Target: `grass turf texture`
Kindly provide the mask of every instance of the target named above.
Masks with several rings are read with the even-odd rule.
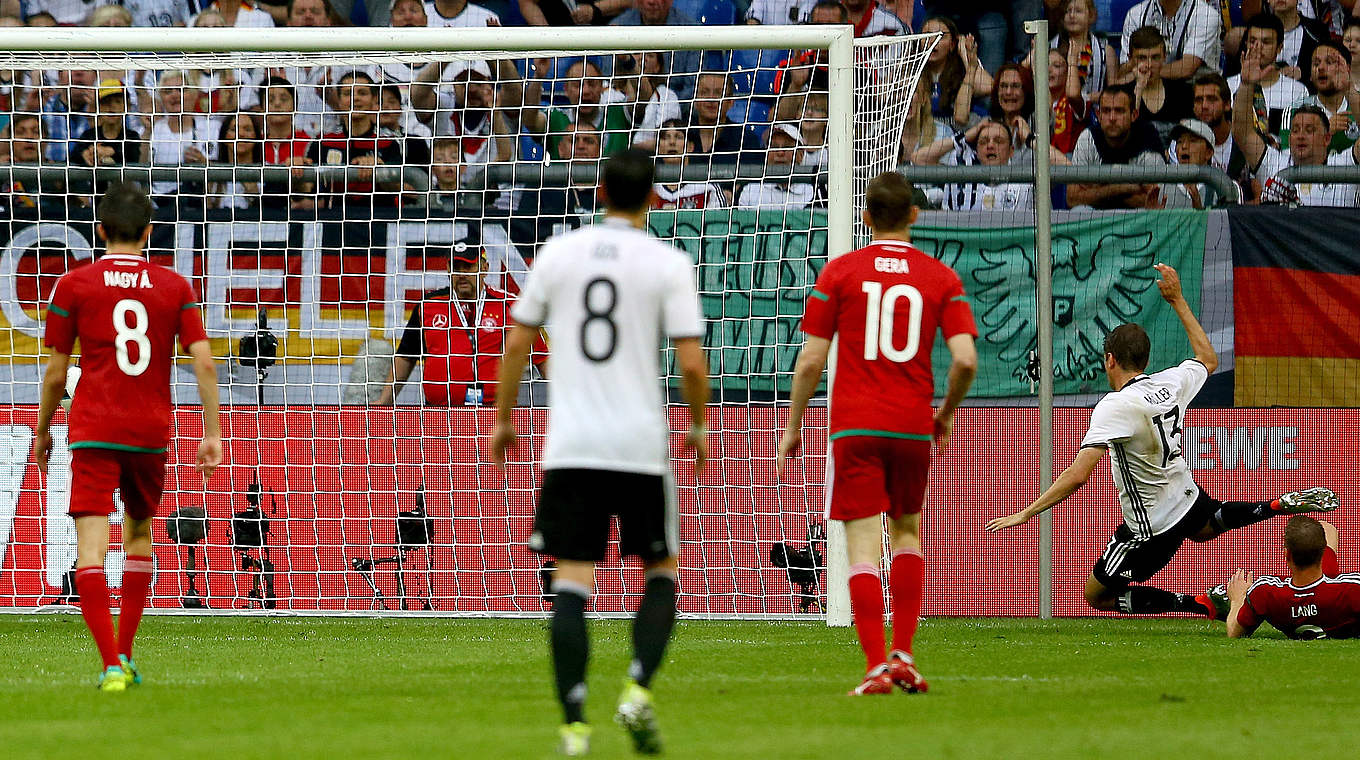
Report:
[[[789,758],[994,757],[1353,757],[1360,740],[1360,642],[1293,642],[1268,635],[1249,641],[1227,641],[1222,626],[1194,620],[1009,620],[927,619],[917,640],[921,666],[932,687],[928,695],[850,698],[843,694],[858,682],[863,663],[852,631],[812,623],[682,622],[655,686],[667,754],[681,758]],[[147,683],[122,694],[100,694],[93,686],[99,663],[79,616],[0,617],[0,754],[7,758],[178,757],[291,758],[551,757],[560,715],[550,684],[545,621],[314,619],[197,619],[150,617],[143,622],[136,655]],[[610,721],[629,654],[628,623],[594,621],[588,716],[594,723],[593,757],[628,757],[626,738]]]

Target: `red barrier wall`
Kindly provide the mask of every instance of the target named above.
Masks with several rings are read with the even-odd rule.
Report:
[[[493,426],[491,410],[246,409],[224,410],[227,463],[205,488],[191,468],[200,428],[197,410],[179,409],[162,515],[182,506],[204,506],[210,521],[198,585],[214,608],[246,607],[250,582],[230,544],[230,515],[245,507],[243,494],[256,472],[276,506],[269,541],[281,609],[369,609],[372,593],[350,562],[393,554],[396,512],[413,507],[415,490],[424,483],[427,509],[435,519],[436,545],[409,555],[408,593],[424,595],[428,551],[434,604],[438,610],[466,612],[541,611],[537,558],[521,546],[530,529],[536,472],[530,461],[541,445],[546,416],[542,409],[517,411],[522,438],[516,461],[504,475],[485,460],[485,442]],[[711,411],[712,467],[696,482],[685,456],[676,464],[682,515],[682,610],[692,613],[788,613],[793,610],[788,579],[768,561],[770,545],[782,539],[802,544],[809,519],[821,519],[825,409],[810,410],[804,454],[787,483],[776,483],[773,454],[784,413],[770,408],[721,407]],[[962,409],[953,446],[935,463],[924,531],[929,569],[926,614],[1033,615],[1038,611],[1037,522],[997,536],[981,531],[987,519],[1025,506],[1037,489],[1037,411],[1014,409]],[[1350,509],[1360,494],[1343,459],[1360,423],[1360,412],[1349,410],[1193,410],[1184,446],[1201,485],[1220,498],[1268,498],[1296,488],[1325,484],[1339,491],[1344,508],[1329,518],[1342,529],[1342,567],[1355,568],[1357,556],[1346,540],[1359,526]],[[0,452],[14,461],[0,462],[0,606],[33,606],[52,599],[70,550],[69,518],[44,516],[55,505],[25,443],[37,413],[35,407],[0,409]],[[1106,464],[1087,487],[1055,510],[1055,612],[1065,615],[1088,614],[1079,594],[1088,570],[1120,516]],[[1264,573],[1282,571],[1278,519],[1201,545],[1189,544],[1155,582],[1174,590],[1203,590],[1240,565]],[[170,542],[160,519],[154,530],[158,568],[153,604],[173,608],[184,590],[183,551]],[[601,569],[596,610],[631,609],[642,584],[639,570],[612,559]],[[1058,470],[1074,455],[1090,411],[1059,409],[1055,423]],[[389,598],[397,593],[392,565],[381,565],[374,580]],[[672,427],[683,431],[685,416],[675,409]]]

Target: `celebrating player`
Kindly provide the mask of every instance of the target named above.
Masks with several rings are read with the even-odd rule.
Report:
[[[1111,470],[1125,520],[1113,534],[1085,586],[1085,599],[1093,609],[1134,614],[1181,612],[1217,615],[1209,596],[1172,592],[1142,584],[1167,565],[1186,539],[1204,543],[1227,531],[1260,522],[1279,514],[1334,510],[1340,504],[1334,492],[1321,488],[1289,493],[1273,501],[1217,501],[1195,483],[1182,452],[1181,436],[1187,407],[1219,362],[1206,334],[1183,296],[1178,275],[1172,267],[1157,263],[1159,291],[1180,318],[1195,356],[1179,365],[1150,375],[1145,373],[1152,345],[1146,331],[1136,324],[1120,325],[1104,339],[1104,367],[1112,391],[1093,410],[1090,426],[1074,461],[1039,498],[1022,511],[987,522],[986,529],[993,532],[1020,525],[1063,501],[1087,481],[1107,449],[1111,455]]]
[[[849,587],[853,616],[867,665],[867,676],[851,694],[890,694],[895,684],[909,692],[926,692],[927,684],[915,666],[912,647],[923,594],[924,562],[919,535],[929,471],[931,438],[943,452],[952,433],[954,414],[976,373],[975,324],[959,277],[953,270],[910,245],[910,228],[917,216],[910,184],[898,173],[884,173],[869,183],[863,219],[874,235],[872,244],[828,262],[818,277],[802,322],[807,338],[797,360],[787,427],[779,445],[777,467],[782,476],[787,457],[800,447],[802,417],[825,367],[833,337],[839,336],[836,379],[832,392],[829,430],[835,464],[828,517],[844,522],[850,567]],[[889,519],[892,553],[889,577],[893,611],[893,652],[885,657],[881,566],[884,513]],[[931,355],[937,329],[943,333],[952,357],[945,403],[932,415],[933,379]]]
[[[197,451],[197,468],[206,481],[222,459],[216,371],[191,284],[170,269],[149,263],[142,252],[151,231],[152,204],[143,190],[133,183],[113,183],[98,205],[98,232],[108,251],[95,263],[68,272],[57,282],[48,308],[44,341],[52,350],[44,378],[34,448],[38,467],[46,473],[52,446],[50,423],[62,396],[73,346],[79,340],[83,374],[69,414],[69,439],[72,452],[70,510],[77,532],[76,582],[83,615],[105,666],[97,684],[102,691],[117,692],[142,681],[132,657],[132,644],[146,603],[153,572],[151,523],[163,491],[171,412],[170,377],[176,336],[192,357],[202,406],[204,434]],[[115,488],[124,503],[123,542],[126,555],[116,642],[104,569]]]
[[[669,477],[668,422],[659,380],[663,335],[672,340],[692,423],[684,443],[696,452],[695,472],[703,469],[707,454],[705,407],[709,391],[700,309],[690,257],[643,232],[653,197],[653,157],[631,148],[610,159],[604,166],[601,192],[608,208],[602,223],[556,237],[540,249],[527,285],[510,313],[514,321],[499,372],[497,423],[491,442],[491,456],[500,467],[517,438],[512,415],[525,362],[541,327],[548,326],[551,374],[549,430],[542,458],[543,479],[529,549],[556,557],[551,645],[558,694],[567,720],[560,730],[562,752],[573,756],[587,753],[590,730],[584,715],[588,642],[584,613],[594,587],[594,565],[605,558],[612,515],[618,515],[620,555],[637,555],[646,569],[646,586],[633,627],[634,656],[616,716],[642,754],[661,751],[649,687],[665,652],[675,615],[678,530],[674,488]]]
[[[1268,622],[1291,639],[1360,638],[1360,573],[1340,574],[1337,556],[1339,532],[1329,523],[1300,515],[1291,518],[1286,525],[1283,538],[1289,577],[1263,576],[1258,578],[1238,568],[1224,589],[1222,585],[1209,593],[1219,601],[1226,594],[1227,635],[1232,638],[1250,637],[1262,622]]]

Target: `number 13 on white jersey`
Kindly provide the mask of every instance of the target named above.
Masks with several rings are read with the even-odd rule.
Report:
[[[865,345],[864,358],[869,361],[876,360],[880,354],[887,360],[897,363],[905,363],[914,358],[919,350],[921,326],[924,304],[923,296],[918,289],[910,285],[901,283],[890,286],[884,293],[882,283],[874,281],[863,281],[862,291],[867,294],[866,317],[864,336]],[[908,333],[905,347],[899,350],[895,346],[894,337],[895,313],[898,300],[907,298],[909,310]]]

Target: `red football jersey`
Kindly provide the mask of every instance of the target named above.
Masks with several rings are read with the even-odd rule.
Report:
[[[109,448],[138,451],[164,452],[170,440],[170,372],[174,362],[176,334],[184,348],[206,337],[193,288],[181,275],[134,255],[108,254],[91,264],[68,272],[57,283],[49,305],[44,336],[44,345],[69,355],[79,339],[82,375],[70,409],[69,438],[72,448]]]
[[[1305,587],[1295,587],[1289,580],[1271,576],[1260,576],[1248,591],[1246,603],[1238,613],[1238,623],[1251,630],[1267,621],[1292,639],[1308,633],[1300,630],[1306,626],[1321,630],[1327,638],[1360,638],[1360,573],[1339,574],[1335,553],[1328,547],[1323,558],[1323,578]]]
[[[835,381],[831,401],[830,438],[848,435],[884,435],[915,438],[932,434],[934,379],[930,360],[937,329],[947,338],[960,334],[978,335],[960,278],[952,269],[905,242],[883,240],[827,262],[807,303],[802,329],[807,334],[828,339],[839,336]]]

